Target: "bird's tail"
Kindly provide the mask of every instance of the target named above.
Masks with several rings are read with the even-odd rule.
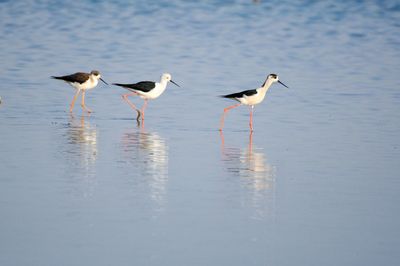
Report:
[[[124,84],[116,83],[112,83],[112,85],[114,85],[119,86],[132,92],[137,92],[129,86],[131,85],[129,84]]]
[[[113,83],[112,84],[112,85],[121,86],[122,87],[126,87],[127,85],[127,84]]]
[[[220,95],[217,97],[225,98],[229,98],[230,99],[235,98],[231,96],[233,95],[229,94],[227,95]]]

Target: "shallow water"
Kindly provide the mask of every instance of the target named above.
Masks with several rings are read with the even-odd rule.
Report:
[[[0,265],[378,265],[398,265],[400,258],[399,210],[400,186],[399,178],[400,82],[398,78],[400,67],[399,30],[400,6],[397,1],[327,1],[323,2],[241,1],[135,1],[128,4],[124,1],[89,1],[70,3],[55,1],[1,1],[0,6],[0,85],[0,135]],[[162,73],[168,71],[181,88],[170,85],[161,97],[149,103],[144,127],[138,126],[133,112],[121,98],[124,89],[102,84],[87,94],[86,104],[95,112],[88,117],[77,104],[72,115],[67,111],[74,92],[68,85],[48,77],[98,69],[107,82],[134,82],[142,80],[157,80]],[[277,73],[290,90],[276,84],[269,90],[266,100],[255,108],[254,134],[248,132],[248,110],[245,106],[232,110],[227,117],[223,134],[217,130],[223,108],[233,103],[215,96],[260,86],[268,73]],[[132,98],[140,107],[142,100]]]

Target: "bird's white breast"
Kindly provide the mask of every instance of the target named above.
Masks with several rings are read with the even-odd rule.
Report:
[[[146,93],[144,93],[138,92],[141,97],[141,98],[146,99],[153,99],[157,98],[164,92],[166,88],[166,84],[160,83],[155,83],[155,88],[154,88],[150,91]]]
[[[240,102],[245,105],[254,105],[258,104],[263,101],[264,97],[265,99],[266,91],[257,89],[257,93],[253,95],[249,96],[244,95],[244,97],[239,99]]]
[[[77,82],[74,82],[68,83],[72,86],[77,89],[82,90],[86,90],[91,89],[97,86],[98,82],[98,79],[90,77],[88,80],[81,84]]]

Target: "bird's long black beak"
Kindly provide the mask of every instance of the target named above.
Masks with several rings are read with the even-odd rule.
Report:
[[[285,85],[285,84],[278,80],[278,84],[279,83],[287,88],[289,88],[289,87]]]
[[[179,85],[172,80],[170,80],[171,82],[172,83],[177,86],[180,87]]]
[[[106,82],[105,82],[101,77],[100,80],[107,85],[110,85]]]

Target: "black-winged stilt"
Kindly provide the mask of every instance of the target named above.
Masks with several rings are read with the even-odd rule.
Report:
[[[131,84],[127,84],[113,83],[113,85],[120,86],[132,92],[122,95],[123,99],[135,110],[136,110],[138,114],[137,118],[138,122],[140,115],[143,123],[144,119],[144,112],[147,106],[147,101],[158,98],[165,90],[169,81],[176,85],[176,86],[181,87],[171,79],[171,74],[167,73],[162,74],[160,82],[146,81],[142,81],[137,83]],[[133,95],[137,95],[144,99],[144,103],[141,110],[137,109],[135,105],[130,101],[129,101],[128,97]]]
[[[96,70],[94,70],[89,73],[79,72],[70,75],[62,76],[52,76],[52,78],[62,80],[66,82],[76,89],[77,91],[75,94],[70,106],[70,112],[72,112],[76,100],[80,92],[82,91],[82,101],[81,105],[83,109],[87,111],[88,113],[93,112],[88,108],[86,107],[85,102],[85,91],[93,88],[97,86],[98,82],[99,79],[107,85],[108,85],[101,77],[100,72]]]
[[[253,113],[254,105],[258,104],[263,101],[267,91],[273,83],[278,82],[287,88],[289,87],[281,82],[276,74],[269,74],[266,79],[262,86],[256,89],[248,90],[236,93],[225,95],[220,96],[220,97],[232,99],[238,101],[239,103],[225,108],[220,123],[220,131],[222,131],[224,125],[224,121],[226,114],[228,111],[241,105],[248,105],[251,107],[250,112],[250,121],[249,125],[252,132],[253,130]]]

